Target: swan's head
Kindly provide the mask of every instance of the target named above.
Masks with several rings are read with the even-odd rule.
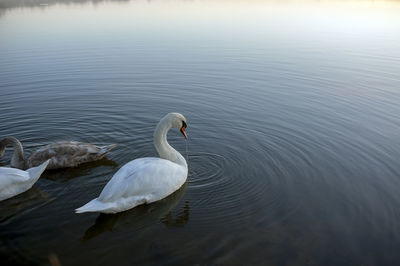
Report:
[[[172,128],[174,128],[179,129],[185,138],[187,138],[186,129],[187,128],[186,119],[182,114],[178,113],[169,113],[163,118],[168,120]]]

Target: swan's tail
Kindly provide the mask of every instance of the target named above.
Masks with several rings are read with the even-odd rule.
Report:
[[[117,146],[117,144],[112,144],[110,145],[101,147],[101,149],[99,153],[100,156],[104,156],[105,155],[111,150]]]
[[[79,208],[75,209],[75,213],[93,212],[101,212],[104,208],[103,204],[102,204],[97,198],[92,200],[91,201],[84,205]]]
[[[36,181],[39,178],[46,168],[50,161],[50,159],[39,165],[40,166],[30,168],[26,170],[31,178],[31,179]]]

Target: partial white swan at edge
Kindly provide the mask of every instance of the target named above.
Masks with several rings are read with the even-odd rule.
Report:
[[[134,160],[126,164],[120,169],[115,174],[103,189],[99,196],[76,210],[76,213],[91,212],[115,213],[127,210],[141,204],[154,202],[164,198],[180,188],[185,183],[188,173],[188,167],[186,161],[182,155],[167,143],[167,133],[172,128],[179,129],[186,139],[187,137],[185,130],[187,126],[185,117],[181,114],[177,113],[170,113],[161,119],[156,128],[154,134],[154,144],[159,154],[160,158],[152,157],[147,157]]]
[[[30,189],[33,185],[39,178],[48,165],[51,160],[47,160],[39,166],[31,168],[25,171],[20,169],[4,167],[0,167],[0,201],[7,199],[22,193]]]

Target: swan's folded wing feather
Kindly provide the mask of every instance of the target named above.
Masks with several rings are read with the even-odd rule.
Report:
[[[35,181],[35,179],[28,172],[17,169],[11,168],[0,168],[0,201],[4,200],[19,194],[31,188]]]
[[[28,160],[30,166],[35,166],[39,165],[48,159],[51,159],[48,169],[56,168],[69,167],[73,167],[79,164],[90,161],[95,160],[101,155],[100,153],[101,149],[96,146],[91,144],[72,141],[68,142],[59,142],[48,145],[36,151],[30,156]]]
[[[15,184],[24,183],[28,181],[29,181],[30,177],[28,172],[21,170],[13,168],[4,167],[0,167],[0,188],[4,188]]]
[[[183,175],[185,171],[183,167],[170,161],[158,158],[140,158],[132,161],[123,166],[112,178],[103,189],[98,199],[104,202],[109,202],[117,200],[121,198],[128,198],[134,196],[152,197],[159,194],[172,193],[176,188],[177,176]]]

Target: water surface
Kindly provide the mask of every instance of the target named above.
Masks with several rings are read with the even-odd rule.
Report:
[[[21,140],[27,153],[47,143],[62,140],[75,140],[99,144],[117,143],[118,147],[103,160],[71,169],[46,172],[31,190],[7,201],[0,202],[0,252],[3,262],[11,264],[46,264],[50,254],[56,254],[63,265],[202,264],[331,265],[399,265],[400,227],[400,104],[400,3],[396,1],[77,1],[0,1],[0,136],[12,135]],[[157,203],[114,215],[74,214],[74,210],[98,195],[106,183],[121,166],[135,158],[157,155],[152,143],[153,129],[162,116],[171,111],[181,112],[188,120],[188,142],[176,131],[170,131],[169,140],[189,161],[189,175],[186,184],[173,195]],[[8,149],[0,161],[0,165],[8,165],[12,150]]]

